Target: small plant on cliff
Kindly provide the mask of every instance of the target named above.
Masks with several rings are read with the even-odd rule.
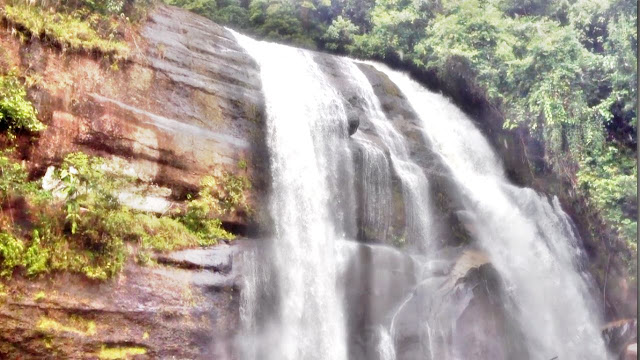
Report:
[[[391,242],[392,245],[398,248],[402,248],[406,246],[407,245],[407,241],[405,235],[403,234],[401,235],[392,235]]]
[[[22,165],[10,158],[11,150],[0,151],[0,193],[3,203],[11,196],[21,193],[22,188],[27,181],[27,175],[26,171]]]
[[[16,133],[24,131],[29,132],[36,132],[44,129],[45,127],[37,118],[37,112],[26,96],[26,90],[15,74],[12,72],[6,75],[0,75],[0,131],[5,132],[10,139],[15,138]]]
[[[118,19],[104,18],[97,14],[88,12],[86,8],[68,12],[63,10],[55,12],[45,10],[37,5],[31,5],[16,1],[4,7],[0,14],[10,23],[28,35],[39,37],[55,43],[64,49],[79,51],[95,52],[111,56],[116,60],[128,57],[129,49],[126,43],[118,39]]]
[[[14,268],[22,263],[22,255],[24,247],[23,242],[8,232],[2,231],[0,234],[0,258],[2,261],[0,264],[0,276],[7,277],[11,276]]]
[[[66,219],[70,226],[72,234],[75,234],[78,224],[81,219],[80,214],[80,207],[83,206],[88,212],[92,212],[113,208],[117,206],[117,201],[112,194],[115,185],[113,180],[107,178],[101,167],[103,164],[101,158],[90,157],[82,153],[71,153],[65,158],[61,167],[57,175],[62,183],[63,191],[65,195],[65,203]]]
[[[24,257],[24,264],[26,268],[27,275],[34,275],[48,271],[47,270],[47,262],[49,257],[49,253],[48,249],[43,248],[40,243],[40,237],[38,231],[34,230],[32,237],[32,241],[29,247],[26,251]]]
[[[238,209],[248,209],[244,192],[250,185],[247,179],[242,176],[237,176],[225,171],[223,174],[215,176],[207,176],[201,180],[201,189],[196,198],[189,199],[186,213],[180,219],[186,227],[196,234],[201,240],[201,245],[208,245],[215,244],[218,239],[230,239],[234,236],[221,228],[221,221],[217,218],[220,216]]]

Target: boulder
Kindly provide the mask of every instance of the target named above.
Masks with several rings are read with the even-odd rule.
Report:
[[[483,252],[469,248],[462,250],[453,248],[444,249],[436,256],[426,262],[423,268],[423,277],[406,299],[398,307],[391,323],[391,332],[396,348],[396,359],[418,359],[419,358],[446,359],[526,359],[527,355],[522,338],[509,315],[503,306],[501,283],[500,277]]]
[[[606,345],[610,352],[620,358],[624,359],[628,356],[630,344],[637,343],[637,319],[620,319],[622,320],[613,321],[606,324],[602,329],[602,335]]]

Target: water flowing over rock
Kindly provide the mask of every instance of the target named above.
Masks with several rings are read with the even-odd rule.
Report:
[[[468,116],[441,95],[431,92],[404,74],[380,65],[252,39],[182,10],[159,5],[142,28],[133,59],[115,73],[83,55],[63,55],[35,41],[19,47],[25,62],[47,74],[67,74],[32,91],[38,108],[48,126],[30,158],[42,174],[68,151],[81,150],[107,158],[113,170],[138,177],[137,188],[121,189],[120,200],[145,211],[163,212],[194,191],[201,177],[218,170],[236,171],[244,160],[253,185],[249,200],[258,214],[252,221],[246,213],[224,217],[225,225],[252,227],[259,240],[243,240],[214,248],[157,254],[155,267],[146,268],[130,263],[122,278],[106,283],[54,289],[51,298],[40,302],[29,300],[48,284],[34,281],[21,300],[0,309],[1,329],[13,332],[0,338],[0,356],[8,343],[28,359],[46,355],[46,345],[33,330],[44,317],[63,325],[79,313],[99,327],[95,337],[62,330],[55,338],[65,344],[59,356],[79,359],[105,344],[141,346],[149,358],[288,360],[608,359],[631,351],[638,335],[627,325],[606,326],[587,270],[581,241],[558,200],[511,183],[496,152]],[[88,307],[85,300],[92,296],[102,299]]]
[[[473,123],[446,99],[425,89],[403,74],[374,63],[362,63],[254,40],[235,34],[239,42],[259,64],[266,103],[268,147],[270,151],[273,188],[270,211],[276,230],[264,249],[250,260],[256,270],[245,274],[248,294],[240,312],[246,315],[240,348],[245,358],[312,359],[602,359],[608,356],[598,328],[601,321],[591,294],[592,281],[583,268],[584,256],[571,222],[557,201],[528,189],[512,186],[505,176],[501,162]],[[357,117],[358,129],[346,130]]]
[[[556,199],[550,200],[532,190],[511,185],[505,179],[501,165],[481,134],[463,114],[445,99],[427,91],[405,76],[389,70],[385,70],[405,94],[424,123],[424,134],[442,156],[454,175],[474,229],[476,241],[486,253],[505,284],[504,302],[512,302],[514,307],[508,310],[517,321],[525,339],[528,353],[533,358],[545,357],[574,358],[605,358],[607,354],[599,335],[596,305],[591,299],[589,275],[581,269],[584,259],[572,225]]]
[[[326,85],[327,80],[308,52],[280,45],[256,42],[240,35],[236,35],[239,41],[258,62],[261,68],[261,78],[266,101],[267,117],[266,134],[270,151],[273,183],[273,192],[271,196],[271,214],[274,221],[274,240],[265,256],[273,265],[273,271],[279,291],[273,317],[264,325],[264,332],[256,334],[256,341],[246,346],[255,346],[256,359],[347,359],[347,354],[344,315],[336,285],[339,273],[334,250],[337,242],[344,233],[342,226],[343,211],[349,195],[349,184],[338,180],[343,164],[350,164],[347,143],[347,116],[338,93]],[[346,193],[337,193],[339,188],[346,189]],[[262,344],[263,336],[269,340]]]

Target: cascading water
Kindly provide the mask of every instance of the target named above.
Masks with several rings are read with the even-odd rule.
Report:
[[[277,313],[265,329],[271,336],[267,343],[258,344],[258,359],[346,359],[345,327],[339,292],[336,287],[338,271],[334,253],[337,239],[345,232],[337,226],[330,203],[335,200],[329,186],[342,158],[349,154],[346,150],[347,120],[340,97],[329,86],[308,52],[285,46],[255,41],[237,34],[237,39],[259,63],[267,113],[267,142],[270,150],[273,186],[270,209],[274,222],[274,239],[269,256],[277,277],[276,282],[279,289]]]
[[[428,210],[429,202],[427,180],[421,168],[410,159],[406,141],[388,120],[383,111],[380,103],[366,77],[358,67],[349,59],[342,62],[345,68],[364,103],[365,116],[372,124],[375,132],[389,152],[389,156],[394,170],[402,184],[405,199],[406,235],[413,244],[424,251],[428,248],[430,215]],[[357,132],[354,138],[358,138]]]
[[[353,137],[358,148],[359,161],[355,162],[360,166],[357,169],[361,177],[361,202],[363,205],[360,213],[363,230],[359,237],[366,238],[375,238],[383,241],[389,238],[389,232],[391,224],[392,189],[391,171],[387,157],[383,149],[358,134]]]
[[[441,96],[431,93],[403,74],[391,70],[381,65],[377,65],[399,86],[423,121],[424,134],[431,142],[454,174],[456,181],[464,195],[473,226],[477,231],[475,236],[506,284],[506,295],[518,306],[512,310],[525,337],[529,355],[534,359],[605,359],[606,352],[598,330],[597,312],[592,302],[585,273],[580,272],[581,251],[571,225],[556,199],[550,202],[530,189],[518,188],[507,183],[499,162],[485,139],[462,112]]]
[[[254,40],[234,33],[237,40],[259,64],[266,107],[266,133],[272,172],[270,208],[274,234],[263,249],[247,255],[241,313],[244,329],[239,341],[240,355],[245,359],[513,359],[602,359],[607,357],[597,326],[599,321],[589,295],[589,279],[581,270],[580,246],[570,222],[555,199],[551,201],[529,189],[513,187],[506,181],[500,162],[484,138],[467,117],[442,96],[429,92],[403,74],[377,64],[371,64],[401,89],[396,100],[417,116],[419,134],[440,167],[437,174],[416,159],[415,148],[408,146],[409,136],[398,128],[403,119],[390,118],[361,63],[342,58],[333,58],[340,75],[323,73],[310,51]],[[462,219],[471,239],[467,243],[436,241],[434,205],[446,198],[432,180],[435,175],[460,199],[459,204],[448,205],[454,213],[446,219]],[[349,136],[345,94],[328,79],[338,75],[357,98],[368,127]],[[398,250],[391,246],[392,218],[401,200],[408,246]],[[355,229],[357,217],[366,229]],[[400,184],[399,197],[394,182]],[[358,241],[378,242],[364,245]]]

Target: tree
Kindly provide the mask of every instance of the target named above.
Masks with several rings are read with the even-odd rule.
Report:
[[[345,46],[350,45],[353,43],[354,36],[358,29],[349,19],[346,19],[339,15],[332,23],[325,33],[324,37],[325,43],[325,48],[335,51],[342,52],[345,50]]]

